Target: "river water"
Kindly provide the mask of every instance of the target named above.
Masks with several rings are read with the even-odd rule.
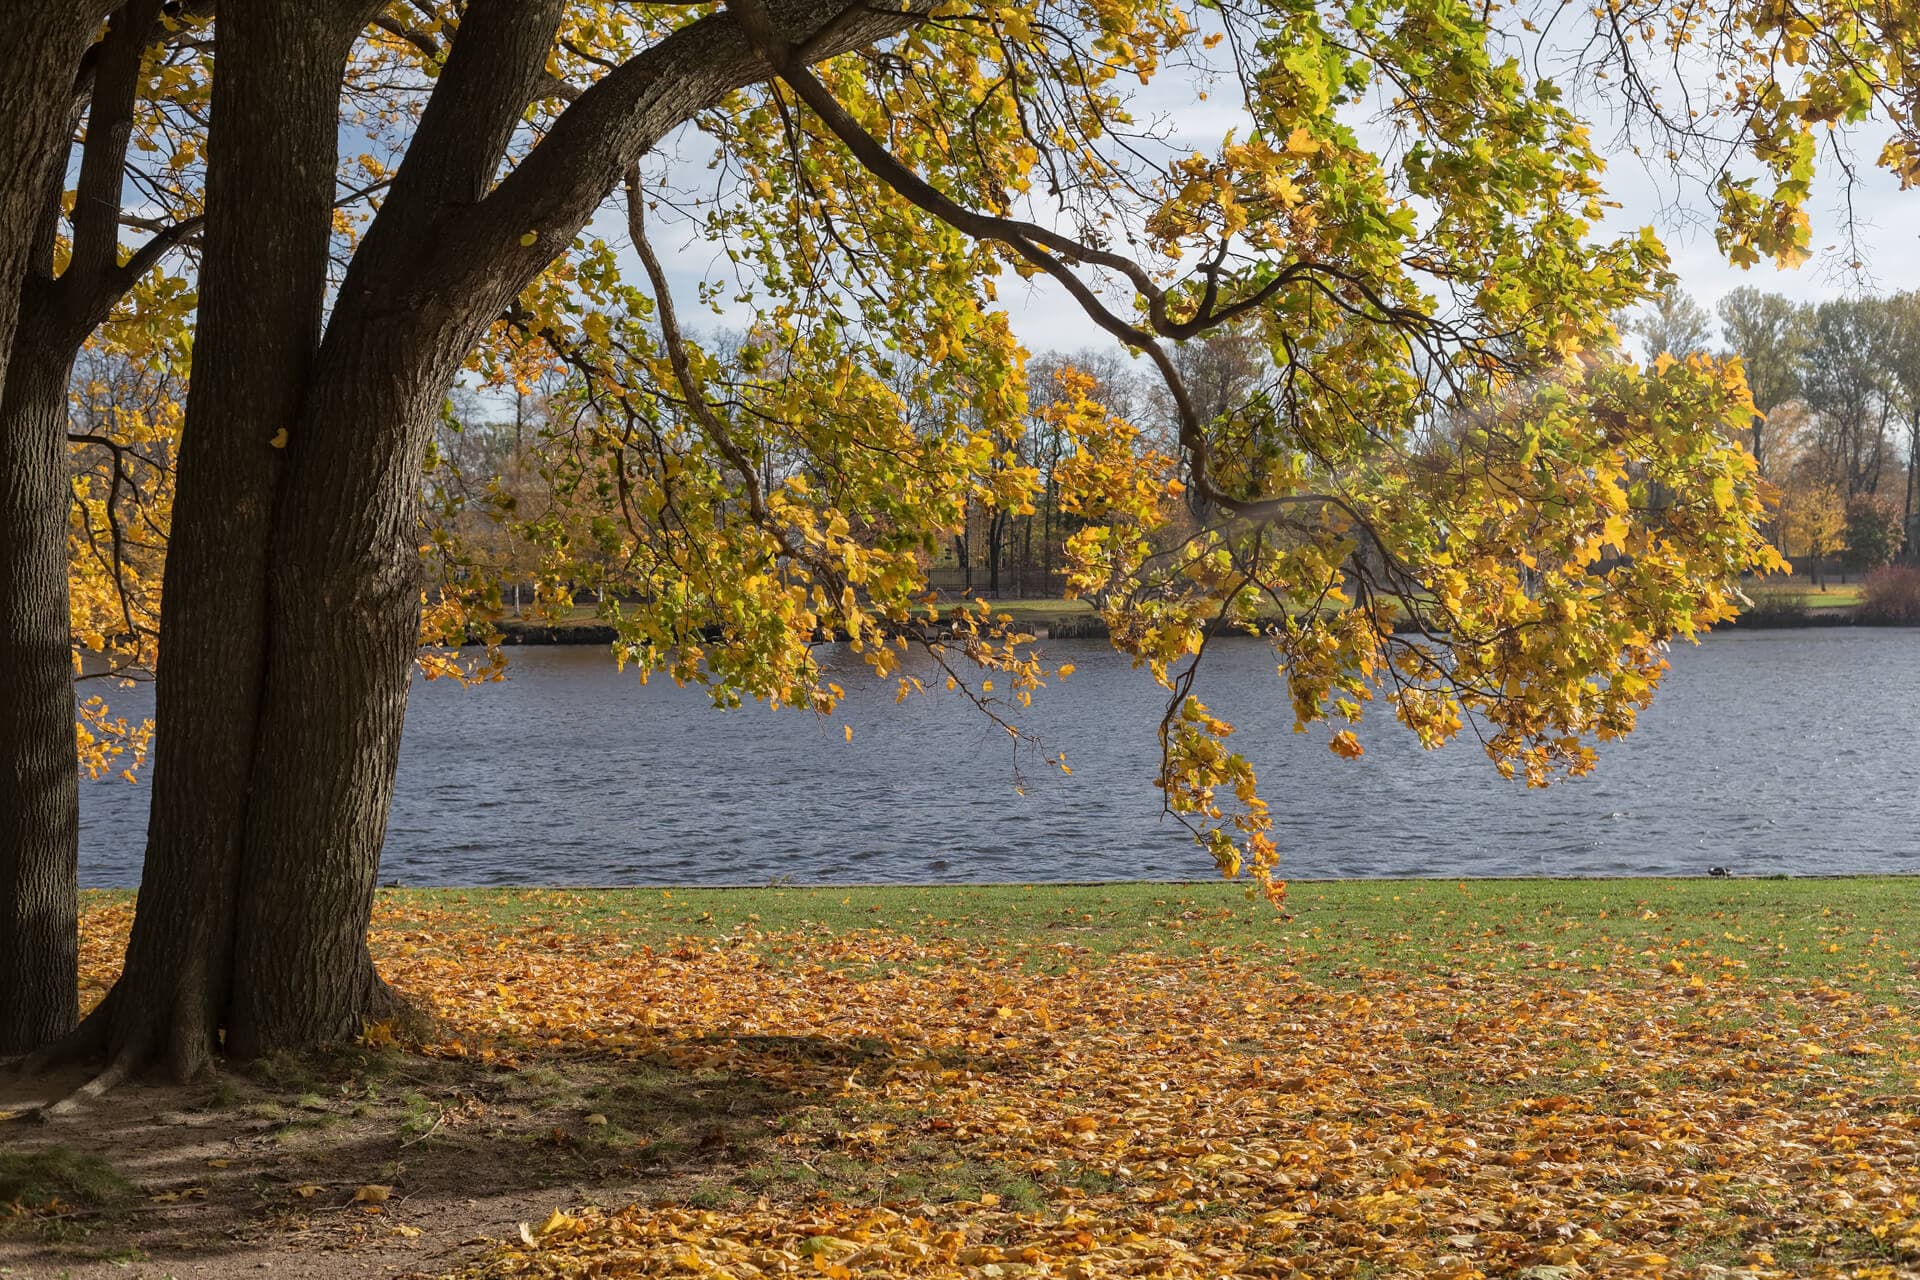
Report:
[[[827,651],[849,696],[842,715],[712,709],[703,693],[618,673],[601,647],[515,649],[506,682],[470,688],[422,680],[413,692],[381,878],[409,885],[847,883],[1206,878],[1212,865],[1160,811],[1151,780],[1160,692],[1101,641],[1056,641],[1044,647],[1077,673],[1043,692],[1019,719],[1074,768],[1064,777],[1031,757],[1016,762],[1007,738],[952,693],[895,704],[893,684],[872,679],[852,653]],[[1258,765],[1291,877],[1698,874],[1722,864],[1740,874],[1920,871],[1920,751],[1920,630],[1821,629],[1727,633],[1676,650],[1667,683],[1632,738],[1603,749],[1597,774],[1540,791],[1502,780],[1472,741],[1427,753],[1387,717],[1359,732],[1368,754],[1346,762],[1328,752],[1324,729],[1297,736],[1267,648],[1247,639],[1214,644],[1196,692],[1241,728],[1235,741]],[[144,785],[82,782],[82,883],[91,886],[137,885],[146,814]],[[151,706],[150,688],[116,692],[116,709],[137,715]]]

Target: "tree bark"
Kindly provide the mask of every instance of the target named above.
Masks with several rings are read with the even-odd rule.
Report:
[[[0,669],[12,684],[0,707],[0,1056],[36,1050],[70,1031],[78,1016],[77,909],[78,801],[67,565],[67,525],[71,501],[67,437],[67,383],[78,350],[111,302],[126,133],[123,125],[137,93],[139,53],[159,0],[137,0],[123,10],[107,40],[95,48],[95,83],[103,86],[82,164],[81,189],[100,209],[76,214],[66,276],[52,278],[60,193],[79,99],[75,80],[107,5],[36,5],[9,29],[9,63],[0,74],[0,550]]]
[[[58,332],[48,332],[31,303],[10,357],[0,408],[0,594],[0,672],[7,672],[8,691],[0,701],[0,1055],[30,1052],[71,1030],[79,1016],[77,911],[78,801],[67,567],[67,521],[71,498],[67,441],[67,382],[74,350]]]
[[[989,573],[988,593],[990,598],[998,599],[1000,595],[1000,583],[1005,515],[1003,511],[996,509],[989,516],[986,529],[988,538],[987,550]]]
[[[112,1070],[136,1070],[163,1062],[177,1079],[197,1074],[214,1053],[230,993],[234,914],[267,647],[266,582],[274,500],[283,455],[274,441],[296,418],[320,335],[337,155],[338,96],[350,44],[362,25],[365,4],[254,3],[225,7],[218,23],[196,358],[181,447],[163,600],[156,701],[157,737],[148,846],[139,901],[122,979],[82,1029],[78,1049],[104,1048]]]
[[[222,1029],[228,1054],[240,1058],[334,1041],[403,1008],[376,976],[365,945],[417,633],[421,583],[415,511],[420,465],[435,409],[482,330],[571,241],[637,158],[696,112],[769,71],[732,13],[694,21],[583,91],[530,154],[488,190],[546,58],[561,0],[473,0],[383,208],[354,256],[318,348],[338,85],[355,22],[340,25],[342,6],[259,0],[224,13],[219,28],[198,354],[186,425],[163,610],[158,743],[147,867],[124,977],[89,1024],[110,1054],[109,1074],[165,1058],[178,1077],[205,1064]],[[917,11],[776,0],[780,26],[821,58],[909,25]]]
[[[41,226],[48,182],[59,170],[73,107],[75,77],[87,43],[109,7],[105,4],[48,3],[30,3],[21,14],[9,14],[5,55],[0,57],[0,390],[4,390],[6,355],[12,349],[24,284]]]
[[[473,0],[399,174],[344,283],[290,448],[289,475],[275,520],[266,687],[256,742],[227,1048],[238,1057],[326,1043],[405,1010],[374,972],[366,941],[418,633],[422,586],[417,509],[420,468],[435,414],[464,357],[491,322],[591,217],[635,160],[696,112],[768,72],[731,15],[714,14],[667,38],[579,96],[540,144],[496,189],[488,189],[524,103],[533,93],[562,10],[559,0]],[[800,36],[816,36],[816,57],[907,24],[913,15],[788,2]]]

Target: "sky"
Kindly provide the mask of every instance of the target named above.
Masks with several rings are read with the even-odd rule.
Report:
[[[1667,165],[1651,165],[1622,146],[1606,147],[1608,194],[1622,207],[1612,210],[1600,230],[1609,235],[1629,234],[1651,224],[1664,242],[1682,288],[1711,313],[1722,295],[1746,285],[1808,302],[1920,287],[1920,189],[1901,192],[1897,178],[1872,164],[1878,142],[1855,144],[1857,183],[1850,192],[1831,164],[1823,165],[1808,210],[1813,226],[1814,257],[1796,269],[1782,269],[1769,262],[1744,270],[1729,264],[1714,242],[1712,209],[1698,181],[1677,178]],[[1042,278],[1032,282],[1005,281],[1000,292],[1019,338],[1033,351],[1105,345],[1104,335],[1092,330],[1070,298],[1053,282]],[[1851,219],[1856,244],[1864,250],[1861,268],[1855,271],[1846,229]],[[1608,137],[1608,129],[1595,128],[1596,139]]]
[[[1712,210],[1700,183],[1632,154],[1618,119],[1608,115],[1604,92],[1574,95],[1568,105],[1588,116],[1595,140],[1607,161],[1606,185],[1617,204],[1596,235],[1631,234],[1651,224],[1666,245],[1682,287],[1710,312],[1722,295],[1745,284],[1805,302],[1920,286],[1920,190],[1901,192],[1897,179],[1874,165],[1881,137],[1865,134],[1850,145],[1858,182],[1850,191],[1825,151],[1809,211],[1813,224],[1813,257],[1797,269],[1781,269],[1768,262],[1744,271],[1727,263],[1714,242]],[[1002,276],[998,293],[1016,334],[1032,353],[1111,347],[1114,342],[1093,326],[1058,285],[1043,277],[1025,282],[1009,273]],[[1163,119],[1180,148],[1212,151],[1228,129],[1238,126],[1244,137],[1246,120],[1232,94],[1221,93],[1202,103],[1192,96],[1192,79],[1166,71],[1137,99],[1139,112]],[[746,327],[752,315],[738,305],[716,317],[696,302],[699,281],[724,277],[726,262],[713,246],[698,239],[687,224],[658,224],[657,241],[685,322],[697,329]],[[705,171],[705,154],[683,154],[665,171],[669,181],[698,188],[712,179]],[[618,210],[605,211],[596,229],[615,245],[626,241]],[[1858,270],[1845,233],[1850,221],[1863,254]],[[1370,133],[1387,142],[1385,130],[1355,118],[1363,139]]]

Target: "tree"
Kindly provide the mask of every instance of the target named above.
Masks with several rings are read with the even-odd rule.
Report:
[[[65,456],[61,440],[0,430],[0,475],[8,479],[0,512],[0,600],[0,662],[19,672],[20,687],[0,707],[0,988],[23,993],[0,1010],[0,1053],[13,1052],[66,1028],[76,1014],[74,905],[56,887],[40,883],[42,864],[64,860],[71,839],[64,752],[44,753],[53,732],[71,732],[71,686],[60,704],[66,655],[64,544],[60,537]],[[105,7],[39,5],[14,26],[0,70],[0,397],[6,393],[29,265],[36,256],[48,189],[58,168],[58,140],[68,124],[81,56]]]
[[[1915,545],[1914,529],[1916,484],[1920,482],[1920,291],[1908,290],[1885,300],[1888,328],[1884,350],[1887,372],[1906,420],[1905,480],[1900,525],[1902,542],[1910,551]]]
[[[1781,295],[1743,286],[1730,291],[1717,306],[1724,338],[1730,351],[1741,358],[1755,407],[1749,446],[1763,475],[1770,477],[1774,453],[1767,429],[1770,415],[1801,395],[1806,354],[1811,338],[1811,309],[1794,303]]]
[[[1147,79],[1204,64],[1211,43],[1171,4],[853,7],[834,0],[746,0],[688,18],[520,0],[475,0],[427,25],[361,0],[260,0],[219,14],[193,379],[182,437],[161,623],[158,752],[146,873],[122,979],[64,1050],[105,1055],[103,1084],[157,1062],[186,1075],[221,1045],[238,1057],[332,1040],[405,1010],[375,972],[364,942],[421,611],[419,473],[443,399],[463,364],[484,374],[541,360],[567,368],[574,401],[552,421],[575,445],[554,483],[581,523],[552,522],[546,576],[593,585],[625,661],[742,698],[830,711],[839,696],[811,657],[817,635],[844,633],[877,673],[896,677],[899,645],[917,643],[976,705],[1007,724],[1047,672],[987,615],[948,638],[924,605],[923,557],[978,509],[1023,512],[1041,479],[1009,445],[1030,405],[1023,353],[993,303],[1003,272],[1047,275],[1161,380],[1177,455],[1078,387],[1054,412],[1070,587],[1102,601],[1115,638],[1165,689],[1160,775],[1167,801],[1227,871],[1268,878],[1278,856],[1250,766],[1225,743],[1232,726],[1190,695],[1210,634],[1285,612],[1272,641],[1300,723],[1354,724],[1374,697],[1431,746],[1473,724],[1501,772],[1537,783],[1592,767],[1591,742],[1627,732],[1660,675],[1666,641],[1727,616],[1739,571],[1775,562],[1754,531],[1761,500],[1750,457],[1721,436],[1751,413],[1737,374],[1698,356],[1638,368],[1609,357],[1612,315],[1649,297],[1665,267],[1651,234],[1595,241],[1603,194],[1584,125],[1499,48],[1478,7],[1452,0],[1375,9],[1222,11],[1219,37],[1255,128],[1161,165],[1130,122],[1121,73]],[[699,227],[740,264],[755,333],[727,352],[688,337],[650,239],[649,153],[689,125],[723,156],[724,192]],[[434,73],[394,174],[327,301],[341,82],[359,32],[377,17],[376,36],[421,52]],[[1215,332],[1247,342],[1264,370],[1261,393],[1215,411],[1194,394],[1176,351]],[[1346,107],[1389,81],[1405,144],[1375,155],[1346,124]],[[587,223],[620,190],[640,280]],[[1449,445],[1425,428],[1439,415],[1465,424]]]
[[[1070,423],[1076,399],[1097,403],[1122,421],[1164,424],[1168,429],[1178,429],[1162,408],[1148,409],[1149,390],[1121,352],[1089,350],[1067,355],[1045,354],[1028,363],[1026,371],[1028,410],[1025,431],[1038,480],[1037,512],[1026,517],[1029,544],[1037,520],[1040,540],[1039,565],[1040,595],[1057,595],[1066,539],[1080,525],[1063,511],[1062,477],[1077,445]],[[1156,439],[1150,430],[1143,441],[1147,449],[1165,453],[1177,450],[1169,437]]]
[[[1848,566],[1864,574],[1891,563],[1900,551],[1903,539],[1903,528],[1899,511],[1890,498],[1863,494],[1849,499],[1845,507],[1843,538]]]
[[[1711,317],[1693,298],[1674,283],[1662,290],[1653,300],[1630,317],[1628,329],[1642,341],[1648,360],[1664,355],[1679,358],[1706,351],[1712,342]]]
[[[1827,301],[1815,308],[1803,380],[1805,401],[1815,417],[1815,436],[1825,477],[1848,498],[1877,491],[1887,455],[1887,428],[1892,408],[1892,387],[1887,352],[1890,333],[1887,312],[1875,299]]]
[[[165,122],[138,118],[149,78],[166,82],[175,98],[190,96],[190,80],[153,64],[175,50],[164,37],[181,26],[163,19],[161,0],[129,0],[117,7],[96,43],[83,49],[104,10],[89,19],[78,5],[78,28],[59,33],[59,58],[33,34],[60,6],[36,6],[23,56],[46,59],[17,69],[7,93],[56,95],[60,132],[48,134],[36,122],[47,103],[21,101],[6,144],[22,148],[7,183],[38,175],[34,201],[15,209],[11,190],[0,199],[1,239],[25,233],[28,252],[0,249],[0,473],[9,480],[0,503],[0,586],[7,604],[0,622],[0,665],[14,685],[0,712],[0,959],[0,988],[11,995],[0,1011],[0,1053],[22,1050],[69,1029],[77,1015],[76,865],[78,808],[68,571],[69,509],[73,504],[67,424],[70,376],[75,359],[92,334],[196,224],[192,215],[149,223],[152,233],[122,261],[122,194],[130,139],[148,140]],[[86,124],[71,215],[64,215],[61,194],[69,149],[68,120],[83,117]],[[147,288],[147,302],[157,325],[184,308],[180,293]],[[148,183],[147,204],[163,204],[179,191],[177,180]],[[115,454],[115,475],[138,488],[153,479],[117,470],[125,455]],[[117,450],[126,442],[95,435],[93,443]]]
[[[1824,572],[1831,558],[1847,549],[1847,500],[1831,481],[1810,477],[1803,472],[1797,475],[1783,490],[1779,504],[1778,519],[1783,547],[1789,556],[1810,558],[1816,586],[1824,590]]]

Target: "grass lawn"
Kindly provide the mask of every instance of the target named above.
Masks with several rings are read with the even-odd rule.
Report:
[[[371,943],[384,972],[439,1015],[431,1033],[371,1027],[360,1045],[322,1060],[272,1062],[185,1087],[127,1089],[78,1121],[0,1127],[15,1185],[105,1187],[22,1199],[10,1226],[0,1215],[0,1275],[222,1276],[266,1269],[302,1275],[965,1277],[969,1280],[1167,1276],[1864,1276],[1920,1275],[1920,879],[1336,882],[1293,884],[1283,915],[1223,884],[729,890],[409,890],[381,894]],[[130,910],[127,894],[87,896],[83,959],[91,999],[109,982]]]
[[[1824,588],[1815,585],[1811,576],[1775,578],[1745,583],[1744,592],[1760,606],[1791,607],[1813,611],[1856,608],[1863,600],[1864,586],[1858,581],[1849,582],[1829,581]],[[1084,599],[1038,598],[989,601],[994,613],[1008,615],[1018,627],[1042,627],[1066,619],[1090,616],[1094,611],[1090,603]],[[597,623],[596,605],[573,605],[553,619],[522,619],[526,621],[578,625]],[[966,601],[956,598],[947,602],[949,609],[965,607]]]
[[[1747,584],[1744,589],[1750,598],[1761,604],[1771,601],[1811,609],[1858,607],[1864,597],[1864,585],[1857,580],[1849,582],[1829,581],[1822,587],[1816,585],[1810,574]]]

